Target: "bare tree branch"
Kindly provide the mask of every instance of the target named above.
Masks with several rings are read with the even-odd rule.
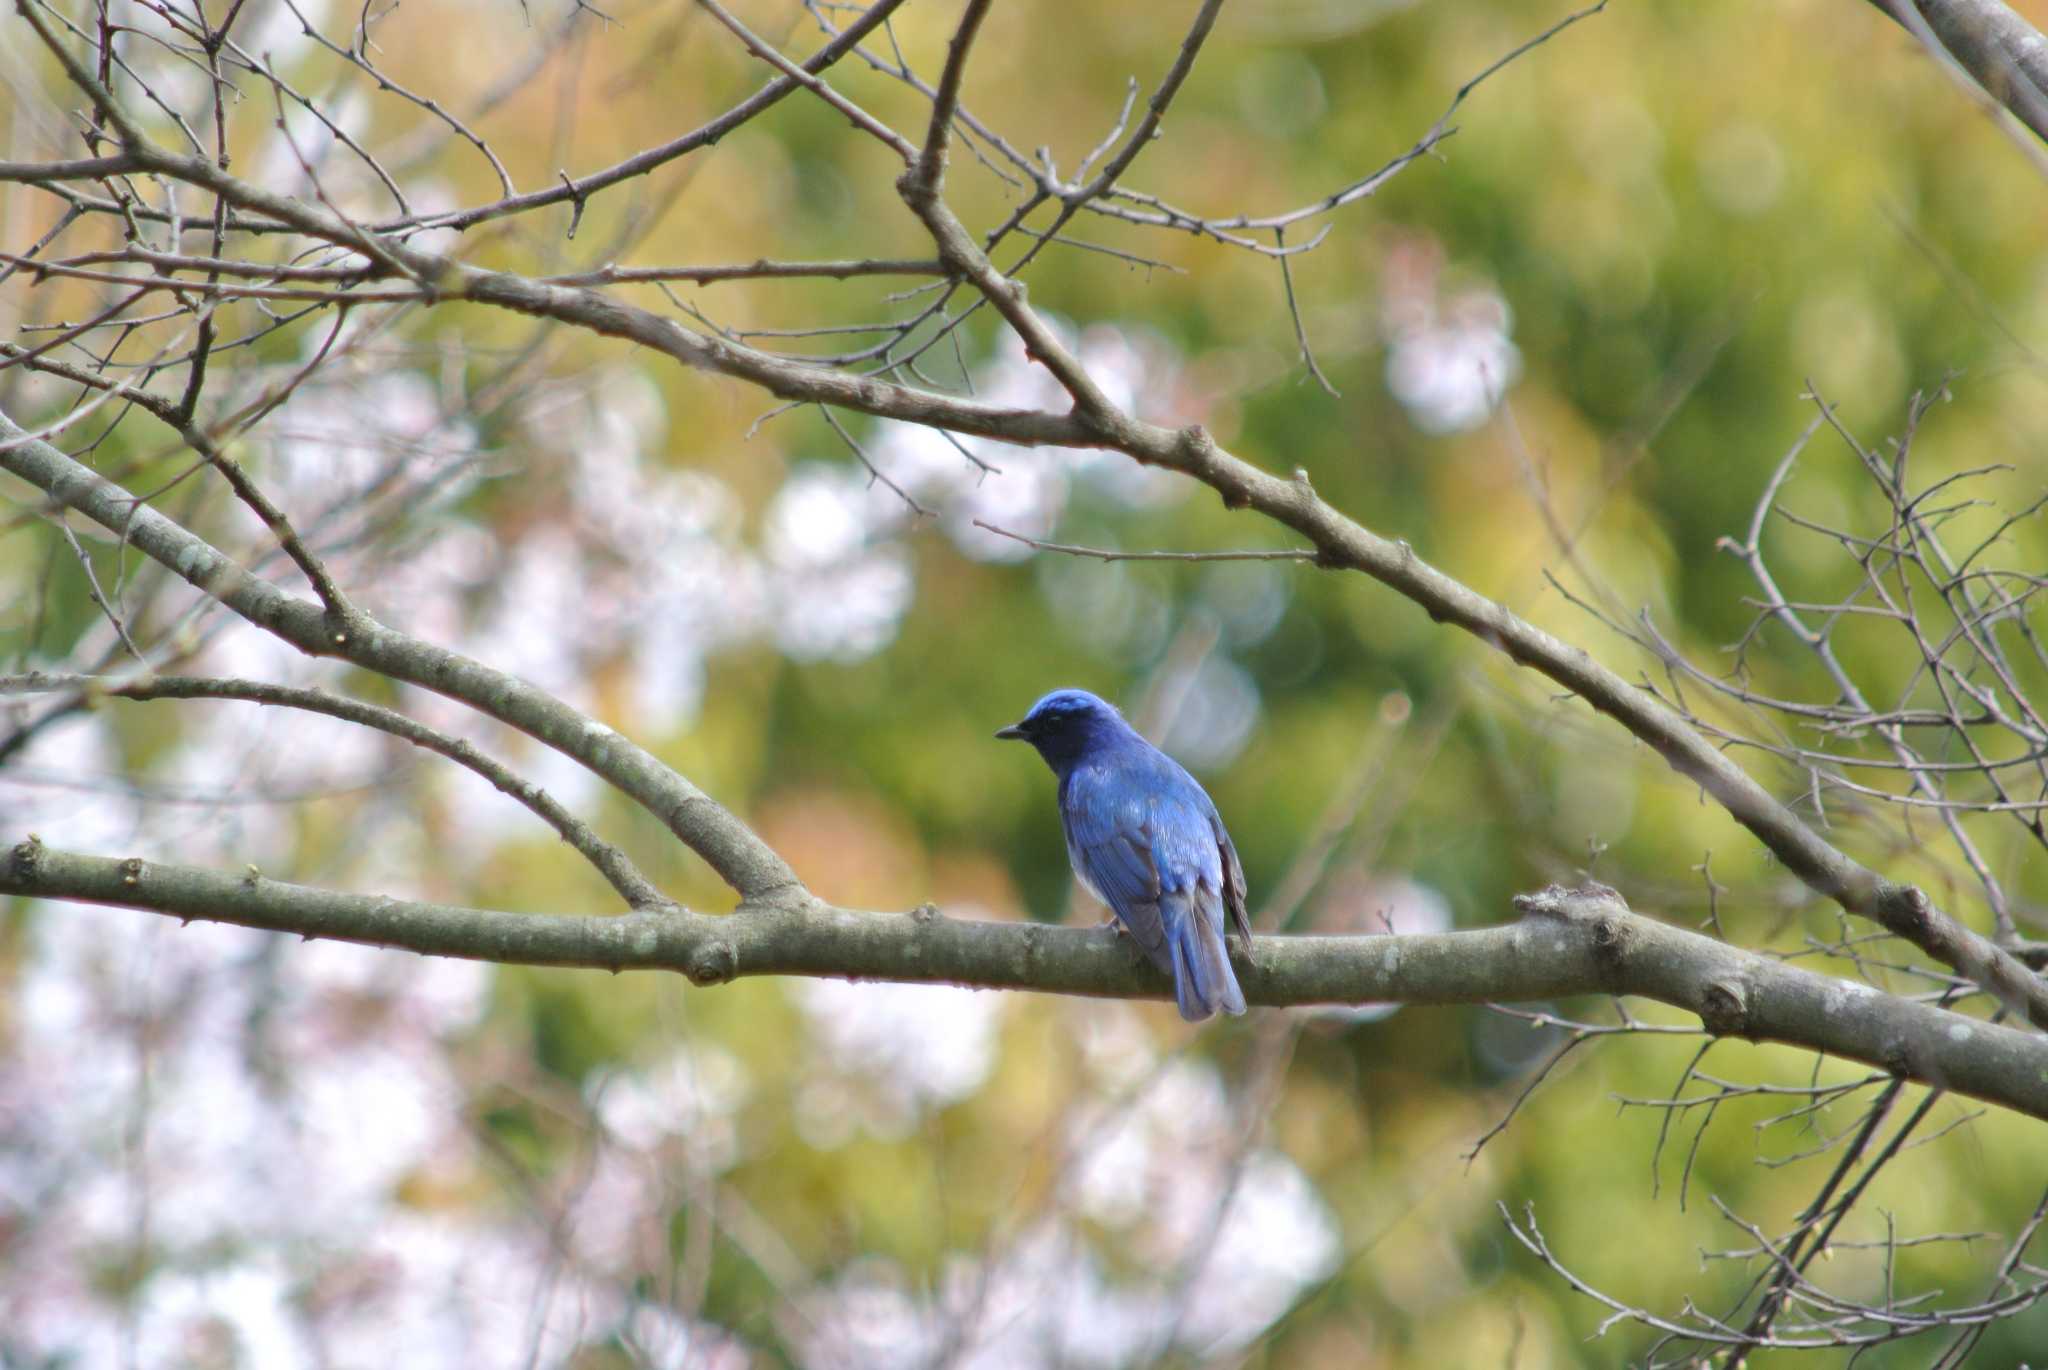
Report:
[[[632,909],[666,907],[669,902],[619,848],[605,841],[543,790],[463,740],[433,729],[397,711],[317,689],[243,680],[151,675],[128,680],[29,673],[23,676],[0,676],[0,695],[75,689],[88,695],[135,700],[236,700],[313,712],[388,733],[464,766],[538,815],[605,877]]]
[[[383,625],[357,609],[340,613],[288,595],[126,491],[24,431],[0,413],[0,466],[43,490],[57,506],[74,510],[107,528],[246,620],[313,657],[334,657],[459,700],[574,758],[655,814],[744,898],[759,900],[800,886],[786,862],[727,810],[638,745],[517,677]]]
[[[1114,997],[1168,998],[1169,982],[1113,930],[951,919],[929,904],[905,914],[846,909],[808,897],[767,897],[722,917],[680,910],[601,917],[512,913],[349,894],[185,866],[57,851],[31,839],[16,846],[0,875],[0,893],[118,905],[171,915],[443,955],[521,964],[678,971],[703,986],[755,975],[814,975]],[[1808,1047],[2048,1119],[2048,1040],[1803,970],[1632,914],[1614,891],[1596,885],[1572,891],[1557,887],[1516,899],[1522,918],[1507,927],[1432,935],[1336,937],[1259,936],[1238,972],[1249,1002],[1272,1006],[1398,1001],[1443,1004],[1555,998],[1578,994],[1635,994],[1696,1012],[1710,1032]]]
[[[1931,45],[1955,61],[1982,90],[2040,138],[2048,141],[2048,41],[2029,23],[2001,0],[1870,0],[1915,37],[1932,38]]]

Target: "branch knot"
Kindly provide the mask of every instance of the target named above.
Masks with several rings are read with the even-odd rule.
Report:
[[[1717,1037],[1746,1037],[1750,1035],[1748,1029],[1749,1006],[1746,988],[1739,980],[1725,979],[1711,982],[1704,989],[1698,1011],[1703,1024],[1709,1033]]]
[[[738,970],[738,957],[736,949],[731,943],[723,940],[711,940],[693,951],[685,964],[685,975],[698,987],[710,987],[726,983],[735,978]]]

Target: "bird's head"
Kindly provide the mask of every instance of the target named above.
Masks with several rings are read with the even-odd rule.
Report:
[[[1130,730],[1115,707],[1085,690],[1061,689],[1043,696],[1020,722],[996,731],[996,738],[1029,741],[1056,771],[1071,765],[1094,745],[1118,738]]]

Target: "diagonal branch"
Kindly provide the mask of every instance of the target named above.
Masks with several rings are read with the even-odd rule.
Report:
[[[57,507],[72,509],[117,535],[247,621],[312,656],[339,658],[380,674],[446,695],[518,729],[578,761],[655,814],[747,900],[769,900],[802,888],[786,862],[731,813],[643,748],[522,679],[380,623],[358,609],[338,612],[287,594],[120,487],[47,443],[31,437],[0,412],[0,467],[40,488]]]
[[[750,53],[782,72],[785,79],[798,83],[845,116],[856,127],[876,138],[907,162],[916,159],[917,149],[905,139],[852,101],[842,96],[822,79],[782,55],[775,47],[759,37],[715,0],[698,0],[698,4],[736,36]]]
[[[324,690],[239,679],[144,675],[125,681],[88,676],[56,676],[33,672],[20,676],[0,676],[0,694],[79,689],[87,696],[139,700],[232,700],[297,709],[323,715],[384,732],[462,765],[539,816],[606,879],[632,909],[664,907],[670,903],[621,850],[601,838],[542,788],[526,780],[467,741],[436,730],[394,710]]]
[[[1870,0],[1907,31],[1957,63],[1983,91],[2041,139],[2048,140],[2048,40],[2002,0]]]

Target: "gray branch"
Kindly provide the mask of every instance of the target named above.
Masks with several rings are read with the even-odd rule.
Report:
[[[1124,998],[1168,998],[1171,984],[1111,930],[953,919],[929,904],[907,913],[854,910],[787,892],[718,917],[682,910],[598,916],[515,913],[337,892],[193,867],[58,851],[31,839],[15,846],[0,871],[0,894],[105,904],[273,931],[501,963],[679,972],[702,987],[757,975],[805,975]],[[1575,891],[1554,887],[1515,900],[1522,917],[1506,926],[1441,934],[1393,936],[1261,936],[1237,968],[1249,1002],[1274,1007],[1389,1001],[1434,1004],[1553,999],[1584,994],[1634,995],[1697,1013],[1708,1033],[1810,1048],[2048,1120],[2048,1039],[1791,966],[1632,913],[1613,890],[1591,884]]]
[[[1953,59],[1990,98],[2005,108],[2038,137],[2048,141],[2048,39],[2001,0],[1871,0],[1910,33]]]

